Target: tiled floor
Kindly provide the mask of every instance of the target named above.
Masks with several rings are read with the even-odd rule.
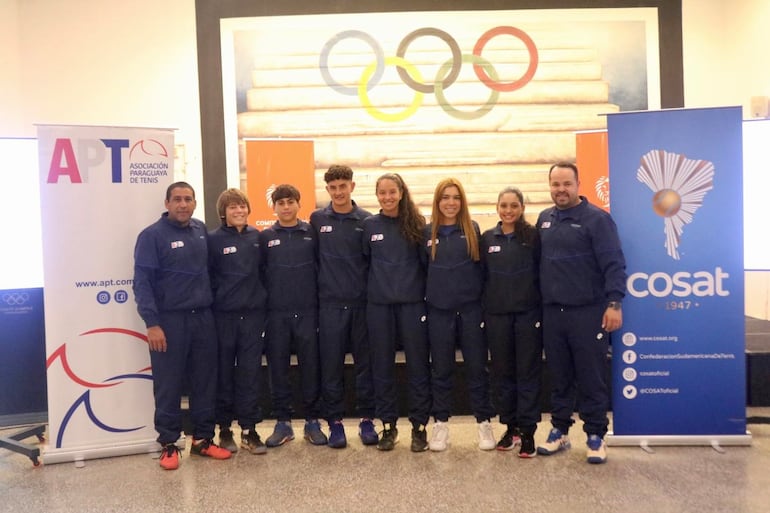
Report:
[[[451,447],[444,453],[410,453],[408,422],[401,421],[401,441],[392,453],[362,446],[356,435],[357,419],[345,420],[349,446],[342,450],[312,446],[299,438],[260,457],[241,452],[229,461],[212,461],[185,455],[177,471],[163,471],[149,454],[88,461],[82,469],[66,463],[35,468],[27,457],[0,450],[0,512],[142,512],[365,512],[563,512],[672,513],[676,512],[767,513],[770,509],[770,424],[751,424],[752,447],[726,447],[723,454],[709,447],[655,447],[652,455],[638,448],[610,447],[606,465],[585,464],[582,427],[578,422],[571,432],[574,447],[568,452],[529,460],[519,459],[512,453],[478,451],[475,421],[469,417],[453,417],[450,422]],[[544,439],[549,428],[546,415],[536,435],[536,442]],[[748,416],[769,416],[770,408],[748,408]],[[259,426],[264,439],[272,430],[272,421]],[[495,424],[496,436],[502,435],[502,426]],[[295,432],[301,434],[301,423],[295,421]]]

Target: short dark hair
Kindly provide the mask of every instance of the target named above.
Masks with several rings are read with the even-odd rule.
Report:
[[[193,195],[193,199],[195,199],[195,192],[193,188],[189,183],[183,181],[179,181],[173,183],[169,185],[166,191],[166,201],[170,201],[171,197],[172,190],[176,188],[186,188],[191,190]]]
[[[574,163],[566,161],[561,161],[556,163],[551,166],[548,173],[548,178],[550,182],[551,173],[553,169],[558,167],[563,168],[567,168],[571,169],[574,173],[576,182],[578,181],[578,168]]]
[[[292,185],[288,184],[282,184],[277,186],[271,195],[271,199],[274,204],[278,202],[279,200],[287,198],[291,198],[299,203],[300,199],[300,193],[298,189]]]
[[[348,166],[344,165],[339,165],[335,164],[330,166],[324,175],[324,181],[328,183],[335,180],[353,180],[353,173],[352,169]]]

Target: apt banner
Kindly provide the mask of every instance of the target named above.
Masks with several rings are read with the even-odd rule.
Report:
[[[38,127],[48,395],[49,444],[43,456],[45,463],[51,463],[153,451],[157,448],[153,419],[152,377],[145,328],[137,313],[132,291],[134,243],[140,230],[154,221],[163,210],[164,192],[173,179],[173,130],[161,129],[46,125]]]

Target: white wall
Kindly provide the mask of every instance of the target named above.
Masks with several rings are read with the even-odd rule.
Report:
[[[743,105],[744,117],[749,118],[751,114],[749,107],[752,96],[770,96],[770,69],[767,58],[767,49],[770,45],[770,3],[766,0],[682,0],[683,30],[683,58],[685,107],[699,107],[733,105]]]
[[[20,59],[18,25],[18,8],[16,0],[0,0],[0,71],[0,130],[0,137],[17,135],[21,121],[22,103],[21,98]]]
[[[750,102],[752,96],[770,96],[770,67],[767,56],[767,50],[770,46],[770,3],[766,0],[683,0],[682,10],[683,20],[683,58],[685,107],[700,107],[730,105],[743,105],[744,118],[751,118]],[[770,273],[758,271],[745,272],[746,306],[746,315],[763,319],[770,319]]]
[[[0,59],[6,60],[5,49],[9,48],[10,75],[0,74],[0,99],[3,113],[0,117],[0,136],[35,137],[34,123],[144,126],[177,128],[176,141],[184,147],[186,158],[185,177],[202,195],[201,146],[194,0],[144,0],[96,2],[92,0],[0,0]],[[18,109],[18,115],[5,116],[9,106],[11,114]]]
[[[62,123],[153,126],[178,128],[177,141],[184,146],[186,158],[186,178],[202,193],[201,149],[194,0],[145,0],[96,2],[92,0],[0,0],[0,136],[30,137],[35,135],[34,123]],[[766,49],[770,47],[770,3],[766,0],[682,0],[685,107],[742,105],[748,118],[751,96],[770,96],[770,67],[767,62]],[[746,275],[746,314],[770,319],[770,274],[754,272]]]

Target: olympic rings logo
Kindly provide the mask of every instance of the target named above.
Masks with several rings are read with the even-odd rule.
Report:
[[[386,58],[380,44],[368,33],[357,30],[341,31],[326,42],[320,53],[319,67],[323,80],[330,88],[343,95],[358,96],[362,105],[372,117],[385,121],[401,121],[413,115],[422,103],[425,94],[435,94],[439,104],[446,113],[458,119],[468,120],[477,119],[487,114],[497,102],[500,92],[510,92],[522,88],[534,77],[539,61],[538,49],[530,36],[520,29],[510,26],[498,26],[487,31],[476,41],[472,54],[463,54],[456,40],[446,32],[436,28],[426,27],[411,31],[399,44],[395,56]],[[376,60],[364,68],[357,87],[343,85],[333,78],[328,67],[329,56],[333,48],[344,39],[358,39],[370,45]],[[509,35],[523,41],[529,55],[529,64],[525,72],[518,78],[510,82],[501,82],[492,63],[482,57],[482,52],[491,39],[500,35]],[[412,101],[403,111],[393,113],[383,112],[372,105],[368,92],[382,80],[386,66],[395,66],[402,82],[416,92]],[[426,83],[418,69],[405,58],[408,47],[417,39],[424,36],[437,37],[446,43],[453,56],[441,65],[432,84]],[[455,108],[447,100],[443,92],[458,80],[462,64],[472,64],[475,75],[491,92],[485,104],[473,111],[465,111]]]
[[[2,300],[6,305],[11,306],[20,306],[25,304],[29,299],[29,293],[6,293],[2,295]]]

